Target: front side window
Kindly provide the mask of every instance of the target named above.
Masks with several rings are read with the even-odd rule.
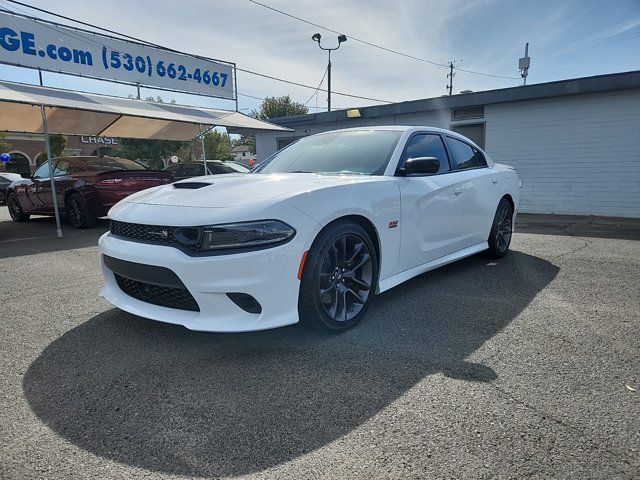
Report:
[[[481,153],[468,144],[452,137],[447,137],[447,141],[454,163],[456,169],[465,169],[474,168],[487,165],[485,160],[484,164],[479,163],[479,159],[477,154]]]
[[[49,178],[50,174],[49,163],[45,162],[38,168],[36,170],[33,175],[34,178]]]
[[[449,171],[449,165],[447,153],[441,137],[436,134],[417,134],[410,138],[400,163],[399,167],[403,169],[405,161],[412,158],[427,157],[432,157],[437,158],[440,162],[440,167],[438,173],[443,173]]]
[[[274,154],[271,158],[251,173],[314,173],[339,174],[382,175],[397,144],[402,132],[390,130],[351,130],[325,133],[303,138]]]

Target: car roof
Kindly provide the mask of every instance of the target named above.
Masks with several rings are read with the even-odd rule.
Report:
[[[314,135],[320,135],[333,132],[352,131],[396,131],[409,134],[417,132],[430,132],[444,134],[457,138],[467,143],[471,143],[475,147],[482,151],[485,151],[474,142],[468,138],[454,131],[426,125],[420,126],[383,125],[381,126],[364,126],[333,130],[324,132],[320,132]]]

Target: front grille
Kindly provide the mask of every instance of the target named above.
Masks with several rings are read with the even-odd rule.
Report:
[[[147,243],[157,243],[171,245],[180,245],[175,238],[173,234],[176,227],[150,225],[122,222],[112,220],[110,230],[111,234],[122,238],[134,240]]]
[[[176,288],[161,286],[130,279],[114,273],[118,285],[123,292],[132,297],[145,302],[160,306],[182,310],[195,311],[200,312],[198,304],[190,293],[186,288]]]

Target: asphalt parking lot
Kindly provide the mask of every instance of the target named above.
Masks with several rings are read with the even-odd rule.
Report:
[[[97,295],[102,282],[98,266],[96,240],[107,224],[83,233],[65,225],[65,240],[57,240],[52,219],[36,219],[24,225],[10,222],[5,207],[0,208],[0,479],[99,479],[235,477],[250,478],[580,478],[638,478],[640,465],[640,223],[591,219],[521,217],[509,256],[496,262],[475,256],[419,277],[376,298],[365,323],[341,336],[326,336],[297,326],[252,334],[203,334],[138,318],[114,309]]]

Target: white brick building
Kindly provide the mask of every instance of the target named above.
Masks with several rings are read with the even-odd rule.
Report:
[[[633,217],[640,218],[640,71],[635,71],[496,90],[449,96],[378,106],[359,108],[360,118],[347,118],[346,111],[342,110],[276,119],[270,121],[295,130],[290,133],[260,133],[256,135],[258,160],[262,160],[295,139],[311,134],[334,129],[371,125],[425,125],[455,130],[467,136],[483,147],[495,161],[515,166],[522,180],[520,212],[536,213],[576,214]]]

